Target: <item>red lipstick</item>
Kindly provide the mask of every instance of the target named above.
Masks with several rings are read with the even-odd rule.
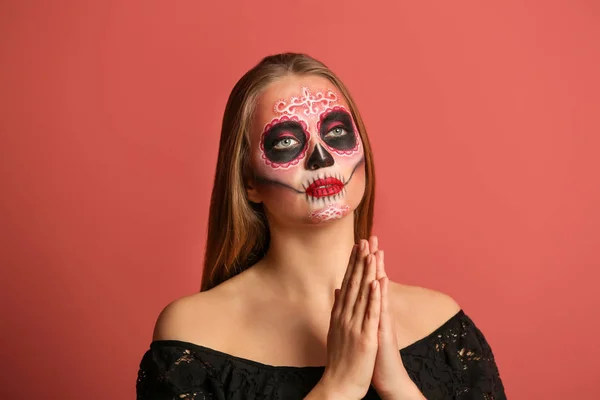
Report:
[[[310,185],[308,187],[306,190],[306,194],[310,196],[317,197],[323,197],[335,195],[343,190],[344,186],[343,182],[338,179],[331,177],[322,179],[318,179]]]

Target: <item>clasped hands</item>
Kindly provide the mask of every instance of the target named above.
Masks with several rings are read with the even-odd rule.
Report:
[[[353,248],[345,275],[340,289],[336,289],[328,336],[327,349],[328,362],[320,384],[331,397],[352,400],[361,399],[372,385],[383,400],[392,400],[425,399],[419,390],[409,377],[402,362],[396,336],[389,289],[389,281],[385,269],[383,250],[379,249],[377,237],[373,236],[368,240],[361,240]]]

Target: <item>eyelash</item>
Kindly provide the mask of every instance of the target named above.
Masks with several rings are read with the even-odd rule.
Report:
[[[328,137],[331,133],[333,131],[336,129],[342,129],[345,133],[335,136],[336,137],[344,136],[349,133],[348,129],[347,129],[342,125],[337,125],[333,127],[324,135],[324,137]]]
[[[297,139],[293,137],[288,136],[284,136],[284,137],[279,138],[274,142],[273,147],[276,150],[286,150],[294,147],[300,144],[300,141]],[[277,148],[277,146],[284,140],[286,140],[289,139],[295,142],[297,142],[289,146],[282,149]]]

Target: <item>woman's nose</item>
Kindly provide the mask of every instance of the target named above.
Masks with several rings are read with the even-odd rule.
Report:
[[[331,154],[318,143],[315,145],[313,150],[306,162],[306,169],[313,170],[332,166],[335,162]]]

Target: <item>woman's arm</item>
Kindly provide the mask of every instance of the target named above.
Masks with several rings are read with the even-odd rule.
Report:
[[[208,398],[218,400],[225,400],[224,394],[213,375],[212,371],[208,369],[207,364],[198,359],[194,353],[182,347],[170,345],[166,342],[154,342],[151,347],[144,355],[140,364],[136,386],[136,400],[168,400],[199,399]]]
[[[483,399],[506,400],[506,395],[492,349],[483,334],[467,315],[463,314],[461,320],[460,329],[450,333],[457,334],[456,340],[449,336],[445,338],[449,346],[445,349],[450,362],[458,368],[458,372],[462,375],[462,385],[455,390],[461,394],[460,400],[478,400]]]

